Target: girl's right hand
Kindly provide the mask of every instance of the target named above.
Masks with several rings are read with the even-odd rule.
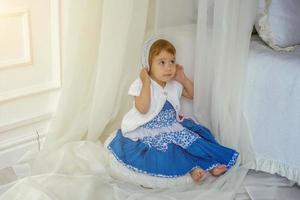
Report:
[[[140,72],[140,78],[144,84],[146,82],[150,83],[150,76],[149,76],[147,68],[143,67]]]

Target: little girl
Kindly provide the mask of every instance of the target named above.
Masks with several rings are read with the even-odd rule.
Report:
[[[145,43],[143,64],[147,66],[141,69],[139,78],[134,81],[130,87],[128,94],[134,96],[134,106],[123,118],[121,127],[114,138],[107,147],[120,162],[130,169],[139,172],[154,176],[165,177],[176,177],[186,175],[188,172],[196,183],[208,172],[215,176],[220,176],[234,165],[239,154],[234,150],[218,144],[214,137],[208,129],[195,122],[189,118],[183,117],[178,114],[180,110],[180,97],[183,96],[193,100],[193,82],[186,77],[182,66],[176,64],[176,51],[173,45],[169,41],[162,39],[153,39]]]

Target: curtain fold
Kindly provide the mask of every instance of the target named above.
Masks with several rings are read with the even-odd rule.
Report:
[[[117,0],[108,0],[98,1],[94,0],[73,2],[67,0],[62,2],[63,12],[63,30],[62,41],[63,49],[62,54],[63,76],[61,95],[57,111],[51,124],[42,149],[37,158],[32,166],[32,173],[37,174],[47,171],[57,169],[57,164],[52,162],[55,155],[55,150],[60,148],[64,145],[73,142],[86,140],[90,141],[97,142],[107,126],[113,124],[112,128],[115,129],[119,126],[118,119],[128,109],[132,99],[127,97],[127,88],[136,75],[136,67],[139,63],[139,56],[144,38],[145,30],[147,19],[148,0],[132,0],[124,2]]]
[[[212,0],[200,0],[198,8],[197,33],[195,69],[194,82],[195,86],[194,113],[198,120],[211,128],[213,132],[222,144],[235,148],[240,152],[244,163],[249,162],[253,162],[254,158],[253,152],[251,148],[251,142],[249,132],[242,114],[242,106],[243,86],[245,79],[245,70],[249,48],[250,38],[256,14],[256,10],[258,1],[248,0],[241,1],[237,0],[226,0],[222,1]]]
[[[61,94],[57,110],[51,123],[44,143],[43,152],[47,152],[60,147],[65,144],[72,141],[77,141],[83,139],[87,133],[88,121],[88,116],[90,109],[91,98],[93,93],[93,86],[95,79],[96,64],[99,40],[99,35],[103,32],[101,31],[102,17],[102,11],[103,1],[94,0],[73,2],[68,0],[61,1],[61,24],[62,32],[61,36],[62,52],[62,83]]]
[[[106,125],[115,118],[119,110],[125,95],[127,94],[126,87],[132,79],[139,61],[139,55],[144,37],[148,4],[148,0],[136,1],[132,0],[121,3],[117,0],[109,1],[80,1],[75,4],[68,1],[64,1],[65,10],[70,12],[65,14],[63,44],[63,79],[61,96],[55,117],[51,124],[46,138],[44,150],[60,146],[68,142],[83,140],[97,141]]]
[[[89,129],[87,138],[90,140],[97,140],[108,123],[117,117],[122,106],[127,104],[131,99],[123,97],[127,95],[127,90],[130,83],[138,74],[136,69],[139,64],[142,44],[144,40],[145,31],[147,19],[148,0],[132,1],[132,0],[122,4],[117,1],[105,1],[103,15],[103,22],[102,26],[103,34],[101,35],[98,59],[98,68],[97,79],[95,87],[89,124]]]

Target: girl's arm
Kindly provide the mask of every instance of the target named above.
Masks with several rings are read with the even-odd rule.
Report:
[[[176,68],[176,74],[174,79],[180,82],[183,86],[182,96],[183,96],[189,99],[193,99],[194,93],[194,86],[193,82],[189,79],[187,78],[185,74],[182,66],[181,65],[177,65]]]
[[[140,94],[140,95],[135,97],[135,106],[140,113],[145,114],[147,113],[150,107],[150,86],[151,80],[146,69],[144,68],[143,68],[140,73],[140,78],[142,81],[142,88]]]
[[[194,93],[194,86],[192,81],[186,77],[185,81],[184,81],[181,83],[183,86],[184,87],[182,92],[182,96],[183,96],[189,99],[193,99]]]

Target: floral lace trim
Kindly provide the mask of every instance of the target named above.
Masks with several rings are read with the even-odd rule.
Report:
[[[197,165],[193,167],[187,172],[185,174],[167,175],[156,173],[150,173],[144,170],[139,169],[131,165],[124,163],[114,152],[109,145],[108,147],[107,145],[107,149],[114,155],[115,159],[121,163],[121,164],[129,169],[133,170],[133,171],[141,173],[152,176],[166,178],[174,178],[178,177],[183,176],[197,168],[198,168],[202,169],[203,168]],[[235,164],[238,157],[239,153],[235,153],[232,157],[232,158],[226,166],[228,170]],[[219,163],[217,163],[212,165],[206,169],[205,170],[205,171],[209,171],[221,164]]]
[[[139,169],[131,165],[124,163],[113,151],[110,147],[109,145],[108,147],[107,147],[114,156],[116,159],[118,161],[124,166],[131,170],[133,170],[133,171],[141,173],[152,176],[166,178],[174,178],[183,176],[195,169],[198,168],[202,168],[199,166],[195,166],[190,170],[187,172],[183,174],[169,175],[162,174],[156,173],[151,173],[144,170]],[[213,166],[208,169],[212,169],[218,165],[219,164],[217,164],[211,165]],[[206,171],[208,171],[207,169]]]
[[[182,125],[178,123],[175,123],[171,125],[172,126],[158,128],[154,129],[148,129],[141,127],[137,129],[136,128],[136,132],[138,132],[140,136],[140,138],[147,137],[147,136],[154,137],[159,134],[162,133],[174,132],[178,132],[183,130],[185,129]]]
[[[196,139],[201,138],[197,134],[185,128],[183,130],[177,131],[172,132],[160,133],[154,136],[155,137],[149,136],[147,136],[141,139],[141,143],[142,142],[146,144],[151,148],[152,147],[156,148],[156,149],[164,152],[167,151],[169,143],[173,143],[180,146],[185,149],[189,147]]]
[[[226,166],[228,170],[229,169],[233,166],[234,166],[238,158],[239,154],[239,153],[236,152],[236,154],[235,152],[231,159],[227,164]]]

